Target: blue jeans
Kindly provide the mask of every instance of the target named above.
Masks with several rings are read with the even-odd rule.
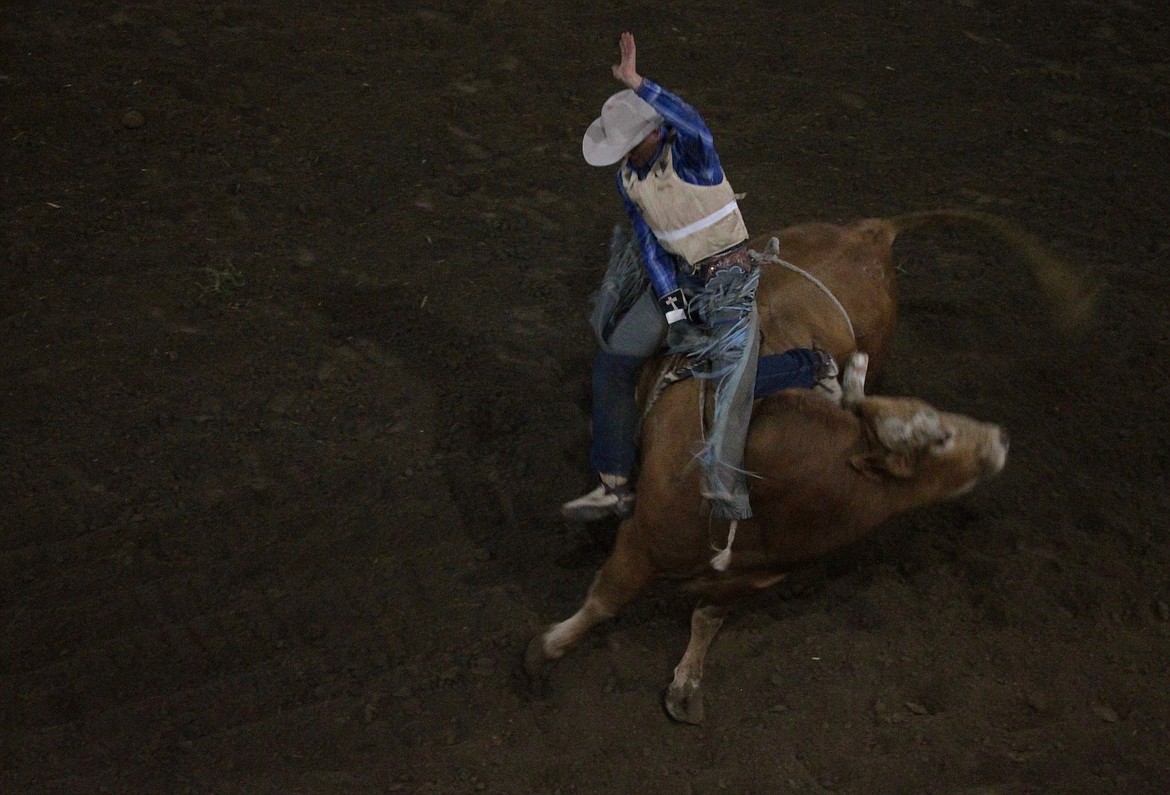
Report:
[[[599,350],[594,360],[592,372],[592,420],[593,434],[590,455],[591,466],[599,472],[627,477],[631,475],[636,459],[638,412],[635,402],[635,392],[642,368],[648,357],[622,356]],[[753,398],[758,399],[788,388],[812,388],[821,359],[811,350],[801,348],[759,358]]]
[[[631,475],[636,459],[636,433],[638,422],[638,414],[635,399],[636,386],[644,363],[648,357],[622,356],[599,350],[594,360],[592,374],[592,421],[593,433],[590,455],[591,466],[599,472],[627,477]]]
[[[667,325],[651,288],[646,287],[643,293],[626,312],[613,323],[607,340],[599,349],[594,360],[592,374],[592,402],[593,435],[590,453],[590,463],[599,473],[630,477],[635,466],[637,445],[636,434],[639,422],[638,409],[635,403],[636,386],[646,360],[660,349],[667,332]]]
[[[811,388],[815,382],[815,377],[821,363],[820,357],[811,349],[797,348],[778,354],[759,357],[753,398],[758,399],[789,388]]]

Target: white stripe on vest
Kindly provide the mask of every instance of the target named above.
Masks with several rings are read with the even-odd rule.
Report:
[[[714,212],[698,220],[678,229],[662,233],[654,232],[655,236],[661,241],[668,242],[674,242],[707,228],[713,225],[737,210],[737,202],[733,200]]]

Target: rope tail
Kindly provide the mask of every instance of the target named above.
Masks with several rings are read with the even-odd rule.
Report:
[[[726,545],[720,552],[711,559],[710,564],[714,570],[722,572],[727,570],[731,561],[732,546],[736,533],[738,521],[734,519],[730,521],[729,531]]]

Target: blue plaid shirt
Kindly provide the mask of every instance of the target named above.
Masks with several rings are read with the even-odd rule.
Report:
[[[617,186],[641,249],[649,278],[658,298],[678,289],[677,257],[663,249],[643,218],[640,211],[626,193],[622,178],[623,169],[632,169],[640,179],[644,179],[662,152],[662,147],[668,144],[672,147],[673,166],[679,177],[686,183],[707,186],[718,184],[723,181],[724,175],[719,158],[714,148],[712,134],[697,110],[672,93],[646,78],[635,92],[653,107],[664,119],[662,140],[658,150],[645,168],[639,169],[626,162],[617,173]]]

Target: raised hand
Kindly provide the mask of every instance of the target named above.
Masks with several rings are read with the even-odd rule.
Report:
[[[621,55],[621,60],[620,64],[612,66],[613,75],[628,87],[635,90],[641,85],[643,78],[636,72],[636,46],[633,34],[627,31],[622,33],[619,44]]]

